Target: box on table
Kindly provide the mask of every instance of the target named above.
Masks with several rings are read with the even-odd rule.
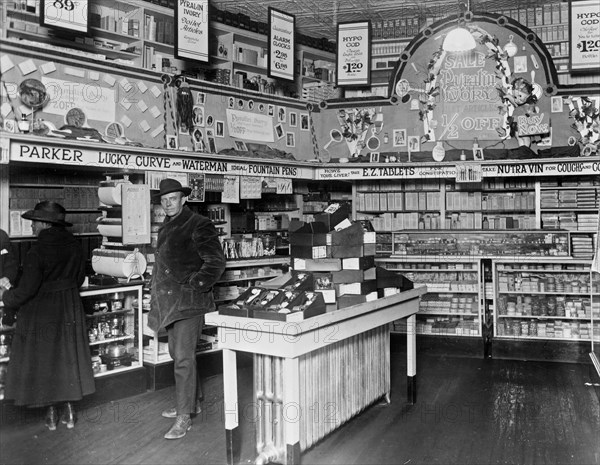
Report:
[[[348,294],[337,297],[337,303],[338,309],[352,306],[371,301],[377,300],[378,296],[377,292],[373,292],[366,295],[356,295]]]
[[[316,272],[313,273],[314,285],[314,290],[322,294],[326,304],[336,304],[336,290],[333,281],[332,272]]]
[[[290,245],[290,254],[293,258],[316,259],[322,259],[331,257],[331,247],[324,245],[317,246],[301,245]]]
[[[374,279],[365,281],[352,283],[336,284],[337,295],[340,296],[348,294],[357,295],[364,295],[369,294],[377,291],[377,281]]]
[[[251,318],[253,317],[254,310],[260,300],[264,300],[264,297],[271,291],[278,291],[273,289],[267,289],[255,286],[251,286],[232,302],[218,306],[218,313],[222,315],[227,315]]]
[[[413,282],[401,274],[378,266],[376,269],[376,275],[377,287],[380,288],[397,287],[402,291],[406,291],[414,288]]]
[[[344,203],[336,203],[330,205],[325,209],[323,213],[316,214],[314,217],[314,221],[319,223],[323,223],[326,227],[328,231],[334,230],[336,226],[344,220],[350,218],[350,208],[348,204]]]
[[[344,270],[332,272],[332,279],[333,283],[338,284],[360,282],[366,280],[372,280],[376,279],[376,268],[372,267],[365,270]]]
[[[361,256],[342,258],[342,269],[347,270],[365,270],[371,268],[375,266],[375,255],[369,255],[367,256]]]
[[[290,303],[284,307],[277,308],[275,306],[263,308],[255,311],[255,318],[260,318],[281,321],[302,321],[306,319],[326,312],[326,305],[322,294],[314,291],[305,291],[298,294],[296,298]]]
[[[289,233],[289,243],[293,246],[323,246],[327,245],[327,233],[329,232],[324,223],[305,223],[303,226]]]
[[[375,256],[376,252],[376,244],[372,244],[354,245],[331,245],[331,258],[350,258],[370,256]]]
[[[338,258],[310,259],[297,258],[293,258],[293,269],[297,271],[338,271],[342,269],[342,260]]]
[[[376,233],[367,230],[361,222],[353,222],[350,226],[343,229],[333,231],[331,234],[331,242],[332,246],[352,246],[368,244],[376,244]]]
[[[292,270],[290,279],[285,283],[284,283],[281,289],[289,291],[310,291],[314,289],[314,279],[313,274],[305,271],[300,271]]]

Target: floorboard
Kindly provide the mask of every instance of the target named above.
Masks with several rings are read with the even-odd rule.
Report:
[[[302,454],[302,464],[415,465],[549,464],[600,465],[600,417],[598,380],[590,366],[583,364],[422,355],[418,356],[418,396],[416,405],[406,406],[405,354],[394,352],[392,356],[392,403],[374,405]],[[160,412],[173,404],[174,387],[148,392],[118,401],[80,406],[78,423],[72,431],[61,425],[53,433],[43,426],[43,411],[3,408],[0,435],[0,464],[80,464],[84,465],[119,464],[222,464],[225,460],[225,443],[223,409],[223,377],[219,374],[205,379],[204,411],[194,421],[193,427],[183,440],[168,441],[161,438],[173,421],[161,417]],[[255,455],[253,419],[241,417],[240,422],[242,441],[241,464],[253,463]],[[239,371],[240,407],[252,403],[252,366],[246,366]]]

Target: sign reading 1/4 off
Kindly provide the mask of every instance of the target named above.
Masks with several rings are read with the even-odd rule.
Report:
[[[370,85],[370,66],[371,62],[370,51],[370,21],[362,21],[364,22],[346,23],[342,23],[338,24],[337,35],[337,86],[347,86]]]
[[[268,54],[269,58],[268,65],[268,76],[275,77],[292,81],[294,80],[295,44],[295,17],[270,7],[269,8],[269,33]]]

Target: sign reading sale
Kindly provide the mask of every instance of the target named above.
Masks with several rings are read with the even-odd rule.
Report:
[[[364,22],[346,23],[342,23],[338,24],[337,38],[337,86],[347,86],[370,85],[370,79],[371,49],[370,44],[370,21],[362,21]]]

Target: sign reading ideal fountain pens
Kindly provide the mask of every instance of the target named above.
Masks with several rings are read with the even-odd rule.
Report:
[[[40,11],[41,25],[48,27],[87,33],[88,31],[88,0],[66,0],[60,1],[42,0],[40,4]],[[25,2],[20,3],[25,4]]]
[[[570,1],[570,20],[569,24],[570,32],[570,46],[571,50],[570,57],[570,67],[571,71],[581,71],[600,70],[600,0],[586,0],[584,1]]]
[[[268,54],[269,58],[268,65],[268,76],[294,81],[295,43],[295,17],[270,7],[269,8],[269,31]]]
[[[208,0],[177,0],[175,11],[175,54],[176,58],[185,59],[191,59],[204,62],[209,62],[208,43],[209,7]]]
[[[362,21],[364,22],[346,23],[342,23],[338,24],[337,35],[337,86],[345,86],[370,85],[370,66],[371,62],[370,51],[370,21]]]

